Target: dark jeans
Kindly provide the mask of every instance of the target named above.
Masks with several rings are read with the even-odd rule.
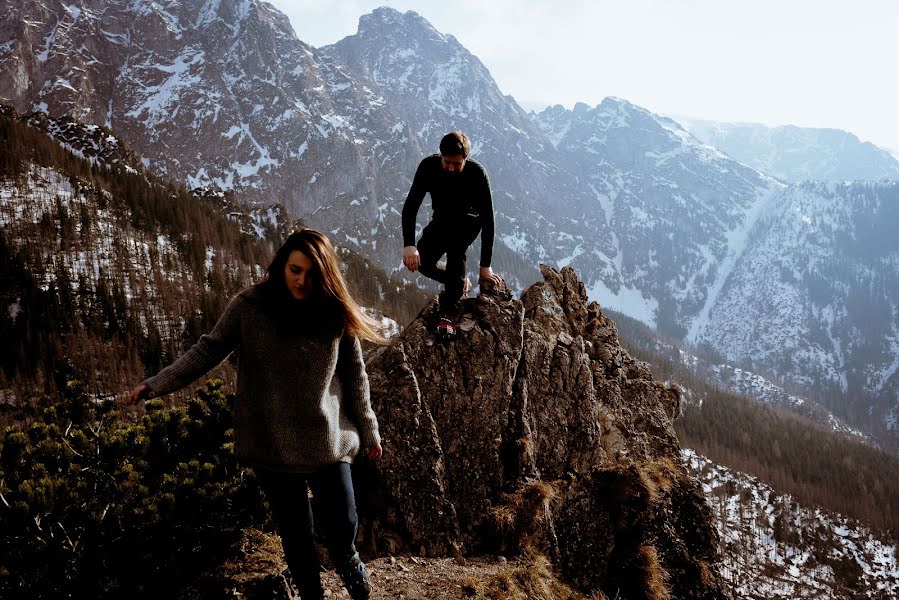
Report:
[[[349,464],[341,462],[327,467],[311,475],[289,474],[257,468],[255,473],[268,499],[284,550],[286,562],[303,599],[321,597],[320,563],[314,543],[313,532],[313,516],[307,493],[307,485],[312,488],[317,516],[315,529],[322,538],[333,561],[339,564],[349,559],[356,551],[354,545],[358,522],[355,500]]]
[[[433,221],[426,226],[417,245],[421,261],[419,271],[425,276],[444,284],[444,288],[439,297],[440,308],[444,311],[454,310],[463,294],[464,279],[466,275],[466,253],[469,247],[477,237],[481,228],[479,219],[467,219],[457,224],[446,224]],[[438,261],[446,253],[446,269],[436,267]]]

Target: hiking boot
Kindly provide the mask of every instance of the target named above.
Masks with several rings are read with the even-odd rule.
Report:
[[[296,592],[300,592],[299,600],[325,600],[325,588],[322,587],[321,580],[314,580],[302,582],[298,582],[292,577],[289,569],[285,569],[281,573],[281,578],[284,583],[284,590],[287,594],[287,598],[297,598]]]
[[[457,332],[455,324],[452,320],[445,318],[440,318],[437,324],[436,331],[437,336],[443,341],[447,341],[455,338]]]
[[[344,586],[353,600],[368,600],[372,589],[370,580],[364,564],[360,558],[357,552],[336,568],[343,582]]]
[[[299,586],[290,573],[289,568],[282,571],[281,576],[284,587],[284,591],[287,598],[299,598],[299,600],[324,600],[325,596],[325,592],[321,585],[320,581],[307,581],[304,586]],[[299,591],[299,596],[296,595]]]

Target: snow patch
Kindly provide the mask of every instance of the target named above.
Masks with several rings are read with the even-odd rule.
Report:
[[[768,188],[760,191],[752,205],[748,209],[742,223],[726,234],[728,251],[716,272],[716,279],[709,288],[704,304],[698,315],[692,321],[686,340],[695,345],[709,323],[709,315],[712,308],[715,304],[724,285],[746,248],[749,235],[771,201],[782,187],[772,183]]]
[[[171,65],[151,64],[144,64],[134,68],[148,72],[158,71],[169,75],[163,82],[155,86],[148,86],[144,88],[146,95],[140,105],[125,113],[127,117],[138,118],[144,117],[143,124],[148,128],[153,128],[171,117],[171,106],[180,104],[180,94],[203,82],[200,74],[191,74],[192,67],[203,64],[205,53],[201,50],[191,47],[184,50]]]
[[[617,293],[613,291],[600,280],[593,284],[587,291],[589,299],[597,301],[601,306],[606,306],[640,321],[655,329],[659,303],[655,298],[645,296],[641,290],[621,285]]]

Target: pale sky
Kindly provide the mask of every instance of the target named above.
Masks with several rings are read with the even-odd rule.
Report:
[[[558,103],[570,108],[578,101],[594,106],[607,96],[617,96],[657,113],[704,119],[844,129],[899,155],[899,68],[899,0],[508,0],[267,0],[289,16],[299,39],[314,46],[324,46],[356,32],[359,17],[382,5],[401,11],[415,10],[441,32],[452,34],[486,65],[503,93],[511,95],[527,110]]]

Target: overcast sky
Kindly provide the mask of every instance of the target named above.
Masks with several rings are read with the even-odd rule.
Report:
[[[380,5],[419,13],[441,32],[452,34],[487,66],[503,93],[510,94],[527,110],[558,103],[570,108],[579,101],[596,106],[605,96],[617,96],[658,113],[724,121],[737,121],[844,129],[899,155],[899,68],[899,0],[495,0],[268,0],[289,16],[299,39],[315,46],[327,45],[356,32],[359,17]]]

